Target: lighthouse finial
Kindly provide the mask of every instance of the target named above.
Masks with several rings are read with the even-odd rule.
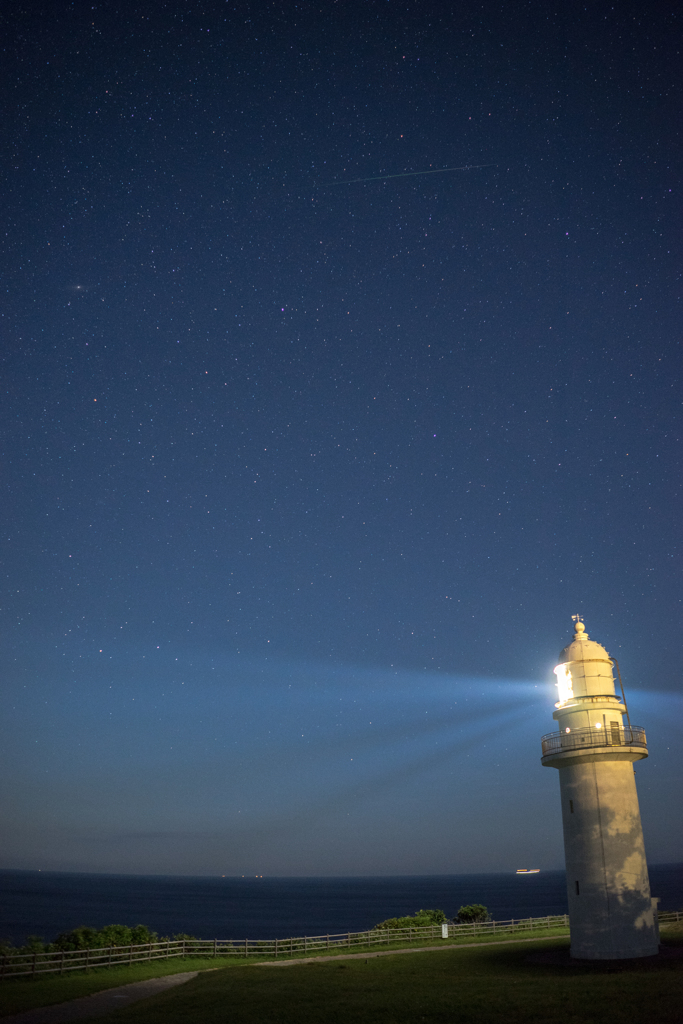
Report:
[[[572,619],[575,623],[575,639],[582,638],[585,631],[585,625],[582,620],[581,616],[577,614],[578,615],[572,615]]]

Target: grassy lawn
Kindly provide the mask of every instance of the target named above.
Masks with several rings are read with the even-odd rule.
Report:
[[[588,969],[527,963],[526,958],[533,951],[568,947],[567,936],[548,941],[501,945],[490,940],[470,949],[454,949],[459,944],[434,940],[439,952],[300,965],[276,969],[246,964],[244,959],[204,958],[179,959],[37,979],[9,979],[0,984],[1,1014],[57,1003],[133,981],[191,970],[207,971],[182,987],[159,995],[99,1020],[104,1024],[204,1024],[349,1024],[446,1024],[544,1024],[558,1016],[564,1024],[681,1024],[683,981],[683,959],[617,972],[601,967]],[[683,946],[683,928],[663,932],[664,942]]]
[[[218,968],[244,968],[246,960],[238,957],[196,958],[189,957],[154,961],[135,965],[67,972],[63,975],[47,974],[35,979],[29,978],[0,979],[0,1018],[29,1009],[59,1003],[132,982],[188,971]],[[342,947],[336,952],[340,955],[368,950],[406,949],[407,942],[397,942],[386,945],[366,947],[356,946]],[[443,947],[473,942],[472,935],[459,940],[417,940],[411,944],[422,947],[436,946]],[[335,950],[320,949],[304,954],[282,954],[278,959],[302,959],[306,955],[335,955]],[[518,937],[503,933],[498,936],[486,936],[479,940],[483,944]],[[566,929],[543,930],[544,935],[567,935]],[[260,960],[271,961],[273,957],[249,956],[250,965]]]
[[[556,1019],[568,1024],[680,1024],[683,961],[673,961],[626,972],[541,965],[525,962],[531,950],[568,946],[566,939],[550,942],[504,946],[492,944],[461,950],[443,948],[441,952],[312,964],[276,969],[265,967],[240,967],[204,974],[181,987],[101,1019],[101,1024],[333,1024],[505,1024],[545,1024]]]
[[[110,988],[141,980],[189,971],[202,970],[225,965],[226,961],[220,958],[181,958],[108,969],[99,969],[86,972],[75,972],[63,975],[45,975],[36,979],[24,978],[7,979],[0,982],[0,1018],[29,1009],[59,1003],[89,995]]]

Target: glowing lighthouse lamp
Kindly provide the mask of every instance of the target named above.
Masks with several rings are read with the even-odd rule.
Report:
[[[600,644],[590,640],[578,615],[573,617],[576,623],[573,641],[560,653],[560,663],[555,669],[559,699],[553,716],[561,729],[542,738],[542,764],[559,769],[568,893],[572,957],[588,959],[623,959],[657,955],[659,939],[655,903],[651,898],[633,763],[648,756],[645,732],[641,727],[631,727],[625,700],[617,696],[612,669],[617,663]]]

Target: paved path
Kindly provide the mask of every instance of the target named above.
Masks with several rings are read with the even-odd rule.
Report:
[[[251,966],[270,967],[283,967],[320,962],[355,959],[366,959],[378,957],[404,954],[476,948],[497,947],[503,945],[552,940],[565,937],[569,939],[569,932],[567,935],[539,936],[532,938],[496,941],[486,943],[456,944],[404,949],[398,949],[373,952],[314,957],[256,963]]]
[[[119,1008],[149,997],[186,982],[197,976],[198,971],[193,971],[149,979],[113,988],[63,1003],[30,1010],[12,1016],[0,1018],[1,1024],[59,1024],[63,1022],[104,1016]]]

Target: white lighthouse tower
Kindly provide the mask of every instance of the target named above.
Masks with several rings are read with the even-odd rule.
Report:
[[[542,764],[559,769],[571,938],[571,956],[580,959],[623,959],[656,955],[658,951],[658,930],[655,910],[651,897],[633,763],[648,756],[644,729],[631,726],[624,698],[616,695],[612,669],[615,663],[601,645],[589,639],[583,622],[577,617],[573,641],[560,653],[560,663],[555,669],[559,697],[553,717],[559,724],[559,731],[542,738]]]

